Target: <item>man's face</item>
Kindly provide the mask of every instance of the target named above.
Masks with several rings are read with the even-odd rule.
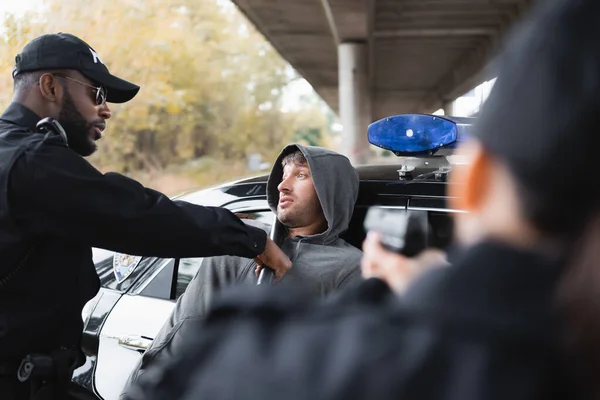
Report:
[[[293,229],[312,227],[319,228],[324,224],[325,218],[315,188],[309,167],[305,164],[298,164],[291,162],[284,166],[282,181],[278,186],[278,190],[280,195],[277,210],[277,216],[279,221],[288,228]],[[319,232],[316,231],[304,234],[314,234]]]
[[[98,86],[76,71],[71,71],[63,75],[76,80],[77,82],[67,78],[57,77],[64,89],[60,112],[58,120],[66,131],[70,148],[82,156],[89,156],[97,150],[97,146],[95,142],[101,138],[106,126],[105,120],[110,118],[111,114],[107,104],[98,105],[96,99],[96,92],[91,86]]]

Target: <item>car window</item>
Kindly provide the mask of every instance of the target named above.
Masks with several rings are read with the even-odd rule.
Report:
[[[428,211],[428,217],[429,225],[431,230],[429,237],[429,246],[442,249],[447,249],[451,244],[453,240],[453,236],[454,226],[452,217],[450,212]]]
[[[178,299],[182,295],[189,284],[196,274],[199,269],[204,258],[185,258],[180,260],[178,270],[175,292],[175,299]]]
[[[172,290],[172,280],[175,264],[175,259],[157,259],[158,266],[154,269],[153,276],[143,288],[140,293],[141,295],[151,297],[166,299],[170,299]]]
[[[131,290],[135,287],[145,286],[144,282],[138,282],[139,280],[146,281],[145,277],[152,276],[156,268],[161,267],[161,263],[156,263],[158,259],[150,257],[145,257],[141,259],[133,271],[122,280],[119,280],[115,272],[114,257],[122,254],[120,253],[114,253],[113,255],[95,264],[96,270],[100,279],[101,287],[124,292]]]
[[[184,292],[187,287],[198,271],[201,266],[203,258],[182,258],[179,262],[175,287],[174,299],[178,299]],[[258,221],[268,224],[272,224],[274,217],[273,211],[260,210],[260,211],[247,210],[249,211],[241,211],[239,212]]]
[[[411,203],[416,204],[416,206],[407,206],[407,199],[400,197],[394,199],[389,198],[375,206],[391,208],[407,209],[411,211],[426,211],[428,215],[428,245],[436,248],[445,249],[452,244],[453,236],[453,221],[451,214],[458,211],[445,209],[445,199],[425,199],[429,203],[420,203],[411,199]],[[364,228],[364,220],[368,209],[375,204],[364,204],[356,206],[347,231],[340,236],[349,243],[360,249],[366,236]]]

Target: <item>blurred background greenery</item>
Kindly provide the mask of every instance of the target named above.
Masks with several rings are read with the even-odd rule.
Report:
[[[98,2],[83,0],[36,0],[33,8],[24,13],[0,13],[0,109],[7,108],[12,96],[12,69],[15,56],[28,41],[44,33],[67,32],[79,36],[94,48],[112,73],[139,84],[142,88],[135,100],[122,105],[110,104],[113,115],[97,152],[88,160],[101,171],[118,171],[139,180],[146,185],[172,195],[196,187],[206,187],[234,179],[264,173],[284,145],[291,142],[336,147],[335,116],[313,90],[294,90],[302,80],[229,0],[105,0]]]

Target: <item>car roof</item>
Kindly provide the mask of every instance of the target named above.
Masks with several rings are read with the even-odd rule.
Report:
[[[402,162],[395,162],[397,163],[381,164],[376,164],[360,165],[355,167],[359,176],[359,180],[363,181],[382,180],[386,180],[395,181],[399,180],[399,174],[398,170],[402,168],[403,164]],[[265,174],[228,183],[226,186],[230,186],[238,184],[259,183],[267,182],[269,174]],[[434,166],[430,167],[424,166],[414,170],[413,175],[417,176],[418,175],[435,171],[438,168]]]
[[[428,176],[427,179],[409,180],[400,178],[399,170],[404,166],[402,162],[391,162],[386,164],[378,164],[362,165],[355,167],[359,176],[360,184],[360,190],[358,204],[364,204],[373,201],[373,195],[384,194],[414,196],[424,196],[445,197],[447,182],[437,180],[432,176]],[[204,205],[221,206],[237,198],[266,197],[266,185],[269,175],[265,174],[221,184],[215,187],[200,189],[192,189],[172,198],[198,204],[198,199],[202,199]],[[417,166],[412,173],[413,178],[438,171],[438,165],[433,159],[428,165],[424,164]],[[212,198],[207,202],[207,193]]]

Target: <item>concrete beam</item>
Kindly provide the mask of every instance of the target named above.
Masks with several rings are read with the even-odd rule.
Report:
[[[428,92],[424,90],[392,89],[378,88],[380,89],[376,89],[375,94],[380,98],[396,98],[415,99],[422,98],[428,94]]]
[[[482,45],[470,50],[463,56],[459,62],[439,83],[423,100],[420,108],[422,112],[431,112],[443,107],[444,104],[461,96],[487,79],[489,79],[482,72],[487,70],[481,67],[487,62],[489,54],[489,45]]]
[[[459,29],[409,29],[387,30],[383,30],[374,32],[374,36],[377,38],[413,38],[444,37],[461,37],[466,36],[470,37],[477,36],[488,36],[493,35],[496,31],[495,29],[487,28],[463,28]]]
[[[297,24],[287,27],[285,32],[278,32],[278,24],[272,24],[272,17],[263,15],[264,7],[260,8],[260,1],[252,0],[233,0],[237,7],[263,36],[267,39],[282,58],[286,59],[299,74],[309,81],[318,94],[324,99],[334,112],[338,112],[337,92],[332,92],[327,86],[337,84],[337,79],[322,82],[319,78],[323,70],[336,72],[336,67],[323,66],[323,54],[332,55],[331,65],[337,61],[335,54],[337,50],[333,40],[330,40],[326,19],[321,15],[312,14],[312,20],[324,20],[319,29],[304,28],[296,29]],[[304,43],[329,43],[329,49],[319,49],[319,58],[304,57],[300,58],[295,51],[289,51],[298,40]],[[276,13],[281,12],[276,5],[272,7]],[[327,40],[321,35],[328,35]],[[290,31],[291,35],[285,33]],[[299,35],[294,38],[294,34]]]
[[[438,83],[431,92],[422,102],[422,112],[434,111],[442,106],[447,102],[461,96],[483,82],[491,79],[495,77],[494,60],[491,59],[492,50],[496,49],[500,42],[502,35],[506,33],[512,23],[520,17],[530,4],[531,0],[525,0],[521,2],[514,1],[514,5],[513,12],[504,19],[498,29],[489,37],[487,41],[466,52],[454,68],[446,75]]]
[[[333,39],[336,46],[340,44],[340,38],[332,9],[329,0],[321,0],[321,2],[331,33]]]
[[[335,111],[343,98],[339,90],[339,69],[336,44],[359,39],[368,45],[365,60],[367,75],[367,97],[371,99],[371,116],[392,112],[434,111],[448,101],[460,96],[488,77],[481,69],[499,37],[503,35],[505,28],[529,7],[531,0],[313,0],[233,0],[259,30],[302,76],[306,78]],[[389,58],[402,55],[404,63],[394,62],[394,68],[386,67]],[[381,94],[382,85],[403,90],[392,94]],[[405,89],[425,89],[428,94],[408,93]]]

